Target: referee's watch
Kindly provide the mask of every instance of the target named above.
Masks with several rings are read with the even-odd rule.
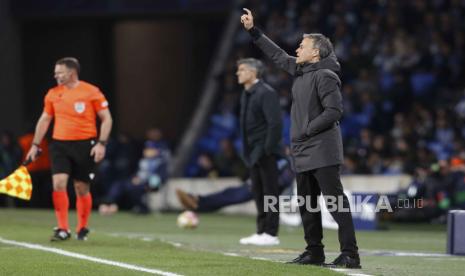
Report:
[[[105,146],[107,145],[107,141],[102,140],[98,140],[98,142],[97,143],[102,145]]]

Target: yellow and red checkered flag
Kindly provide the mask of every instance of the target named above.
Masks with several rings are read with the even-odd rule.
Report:
[[[26,167],[22,165],[10,175],[6,178],[0,181],[0,193],[2,193],[15,197],[26,200],[30,200],[32,193],[32,183],[30,175]]]

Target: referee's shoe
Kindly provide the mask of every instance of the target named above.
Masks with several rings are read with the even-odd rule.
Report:
[[[70,239],[71,235],[71,232],[68,230],[66,230],[55,227],[54,230],[53,228],[54,233],[50,239],[50,241],[64,241]]]
[[[89,233],[90,232],[89,229],[88,229],[84,227],[85,228],[82,228],[78,231],[77,236],[77,240],[86,241]]]

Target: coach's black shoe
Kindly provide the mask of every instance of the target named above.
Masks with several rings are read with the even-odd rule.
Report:
[[[90,232],[89,229],[85,228],[81,228],[77,234],[77,240],[86,241],[89,233]]]
[[[56,227],[53,229],[54,233],[53,235],[50,239],[50,241],[64,241],[70,239],[71,236],[71,232],[68,230],[60,229]]]
[[[287,264],[291,264],[310,265],[315,265],[320,266],[324,264],[325,258],[324,253],[315,254],[309,251],[305,251],[296,258],[289,262],[287,262]]]
[[[361,267],[360,263],[360,259],[358,255],[356,256],[349,256],[345,254],[340,254],[334,261],[324,266],[331,268],[341,268],[356,269],[360,269]]]

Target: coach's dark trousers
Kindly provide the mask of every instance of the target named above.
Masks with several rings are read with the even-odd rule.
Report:
[[[279,202],[278,195],[279,197],[278,178],[278,171],[276,159],[273,155],[261,157],[257,163],[252,167],[250,171],[252,183],[252,190],[257,209],[257,233],[259,234],[266,233],[273,236],[277,236],[279,225]],[[275,197],[277,202],[274,206],[277,211],[273,212],[269,209],[265,213],[264,204],[265,204],[264,197],[266,196],[271,196]]]
[[[343,209],[349,209],[350,207],[348,199],[343,192],[343,188],[340,180],[339,169],[337,165],[307,171],[297,174],[296,178],[297,182],[297,189],[298,195],[305,198],[305,204],[299,207],[301,215],[307,246],[306,250],[313,252],[322,252],[323,248],[322,240],[323,236],[321,215],[321,211],[317,209],[320,192],[325,196],[335,196],[337,199],[337,206],[339,206],[339,200],[343,199]],[[338,207],[337,210],[330,212],[337,223],[339,227],[338,232],[338,236],[340,244],[340,249],[342,253],[352,256],[358,254],[358,250],[355,235],[351,212],[341,212]],[[307,205],[311,205],[311,210],[308,210]],[[310,204],[306,203],[310,199]]]

